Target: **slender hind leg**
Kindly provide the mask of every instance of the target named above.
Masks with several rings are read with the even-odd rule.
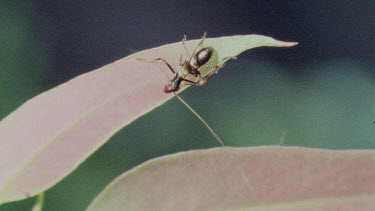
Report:
[[[172,73],[176,74],[176,72],[170,64],[163,58],[157,58],[150,60],[143,59],[137,58],[137,60],[151,62],[157,61],[161,61],[167,65],[168,67],[172,72]]]
[[[203,44],[206,34],[206,33],[205,31],[200,41],[194,50],[190,57],[188,61],[189,64],[190,62],[193,57],[199,46],[203,46]]]
[[[182,61],[182,54],[183,50],[185,50],[186,57],[187,56],[189,56],[190,55],[187,48],[185,44],[186,39],[186,35],[184,35],[182,42],[182,47],[183,49],[181,49],[180,62],[180,66],[183,66],[184,64]]]
[[[236,59],[236,57],[225,57],[216,67],[211,70],[202,78],[198,77],[198,82],[196,83],[200,85],[199,86],[204,84],[211,78],[224,66],[225,62],[226,62],[231,59]]]

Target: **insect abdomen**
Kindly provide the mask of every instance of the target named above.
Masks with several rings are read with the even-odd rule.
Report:
[[[195,69],[197,69],[207,63],[210,59],[214,50],[213,48],[209,47],[205,47],[198,51],[193,57],[190,62],[190,66]]]

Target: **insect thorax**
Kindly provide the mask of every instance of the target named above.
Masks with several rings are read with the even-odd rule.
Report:
[[[189,75],[190,72],[189,71],[187,67],[187,66],[184,65],[179,68],[179,73],[180,77],[185,78]]]

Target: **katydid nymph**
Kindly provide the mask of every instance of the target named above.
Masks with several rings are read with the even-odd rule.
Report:
[[[173,79],[171,79],[167,85],[163,88],[163,92],[167,94],[170,93],[174,93],[175,96],[203,123],[222,146],[224,146],[223,141],[219,137],[197,112],[194,111],[182,98],[178,96],[176,92],[180,89],[182,82],[187,85],[191,85],[200,86],[204,84],[216,74],[224,65],[224,63],[230,59],[234,59],[237,57],[227,57],[218,62],[218,55],[217,51],[213,48],[209,46],[203,48],[203,44],[206,34],[205,32],[200,41],[196,47],[193,52],[188,59],[189,60],[182,61],[182,52],[181,50],[180,62],[180,66],[177,72],[164,58],[156,58],[152,60],[145,60],[148,61],[160,61],[166,64],[169,69],[174,75]],[[185,44],[186,38],[185,35],[182,41],[183,48],[187,51]],[[200,71],[203,68],[207,69],[207,66],[209,69],[204,72]],[[143,60],[142,58],[137,60]],[[199,46],[201,48],[198,50]]]

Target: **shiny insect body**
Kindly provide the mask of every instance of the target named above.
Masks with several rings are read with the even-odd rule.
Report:
[[[153,60],[159,60],[165,63],[174,75],[173,79],[164,87],[163,92],[168,93],[177,92],[180,88],[182,82],[185,82],[186,85],[193,85],[200,86],[204,84],[219,71],[227,60],[235,58],[236,57],[230,57],[224,58],[219,64],[218,60],[218,56],[217,52],[214,48],[210,47],[203,47],[197,52],[198,47],[202,46],[206,34],[204,34],[202,38],[192,54],[188,60],[182,62],[182,53],[181,51],[179,71],[175,71],[173,67],[163,58],[157,58]],[[187,52],[187,50],[185,45],[186,37],[184,37],[183,42],[183,46]]]

